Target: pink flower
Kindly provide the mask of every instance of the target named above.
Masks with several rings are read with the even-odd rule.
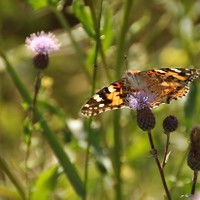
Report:
[[[50,33],[46,33],[43,31],[40,32],[31,34],[30,37],[27,37],[25,43],[26,43],[26,47],[37,54],[49,55],[50,53],[58,51],[60,48],[60,44],[54,34],[49,32]]]

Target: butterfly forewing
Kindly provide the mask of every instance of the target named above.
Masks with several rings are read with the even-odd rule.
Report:
[[[83,114],[87,116],[94,116],[105,111],[106,111],[119,108],[125,106],[123,100],[123,91],[122,82],[118,81],[117,81],[115,82],[114,82],[107,87],[105,87],[98,91],[94,96],[89,99],[83,107],[81,111],[82,113]]]

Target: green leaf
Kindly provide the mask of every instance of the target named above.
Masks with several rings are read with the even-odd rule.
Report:
[[[73,3],[73,10],[76,17],[78,18],[86,32],[89,36],[95,39],[95,35],[94,26],[92,19],[92,18],[89,8],[83,4],[83,2],[79,0],[74,0]]]
[[[58,166],[54,166],[49,169],[49,170],[42,173],[36,182],[35,187],[33,191],[34,191],[31,196],[31,200],[36,200],[40,199],[45,200],[49,200],[50,198],[50,196],[56,185],[58,177],[59,177],[58,168]]]

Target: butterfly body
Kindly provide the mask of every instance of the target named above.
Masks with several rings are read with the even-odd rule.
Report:
[[[171,68],[162,68],[160,69],[156,69],[145,71],[140,71],[130,70],[125,72],[121,79],[112,83],[108,86],[103,88],[97,92],[94,96],[89,99],[83,107],[81,111],[83,115],[90,116],[94,116],[105,111],[121,108],[131,108],[130,102],[128,97],[131,96],[135,97],[136,99],[141,98],[146,98],[146,102],[148,102],[148,107],[153,108],[163,103],[169,103],[173,99],[177,100],[177,99],[181,98],[187,94],[189,90],[188,83],[195,79],[200,77],[200,69]]]

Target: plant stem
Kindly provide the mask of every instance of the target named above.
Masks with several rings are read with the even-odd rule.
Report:
[[[89,0],[88,3],[91,10],[93,20],[94,24],[94,27],[96,35],[96,42],[94,58],[93,73],[92,87],[91,91],[91,95],[93,95],[94,92],[96,87],[97,71],[97,61],[100,44],[101,43],[100,36],[100,25],[102,12],[102,8],[103,0],[100,0],[99,6],[99,12],[96,18],[95,8],[92,0]],[[88,130],[87,144],[86,153],[85,163],[84,174],[84,182],[85,194],[83,200],[86,200],[87,198],[87,190],[88,172],[88,168],[90,149],[91,142],[90,138],[92,131],[91,127],[90,127],[92,120],[92,118],[90,118],[88,122],[87,130]]]
[[[120,110],[116,110],[115,113],[113,121],[114,127],[114,141],[113,158],[113,165],[115,176],[115,182],[114,186],[115,192],[115,199],[117,200],[121,200],[122,198],[122,194],[121,189],[122,191],[121,178],[121,148],[121,136],[119,118],[120,120]]]
[[[170,133],[165,134],[167,135],[166,143],[165,148],[163,161],[161,166],[162,168],[163,170],[165,166],[166,165],[168,152],[170,141],[169,143],[170,139]]]
[[[32,112],[32,122],[34,125],[35,121],[35,117],[34,114],[36,107],[37,99],[39,92],[41,84],[41,72],[39,69],[36,74],[36,76],[34,86],[34,90],[33,101],[31,110]]]
[[[120,122],[120,110],[116,110],[115,113],[113,121],[114,141],[113,163],[113,166],[115,174],[115,199],[117,200],[121,200],[122,198],[122,194],[121,189],[122,191],[121,176],[121,141]],[[126,0],[124,10],[124,14],[122,24],[120,31],[121,30],[117,46],[116,67],[117,65],[116,74],[116,79],[118,79],[121,75],[123,59],[124,59],[125,44],[125,40],[129,25],[128,25],[130,13],[132,6],[133,0]]]
[[[157,150],[155,148],[152,136],[151,131],[148,131],[148,137],[150,144],[151,148],[150,152],[153,156],[156,162],[157,166],[158,167],[161,178],[166,194],[168,198],[168,200],[172,200],[170,193],[167,186],[165,178],[163,169],[162,168],[159,160],[157,154]]]
[[[192,185],[191,194],[194,195],[195,193],[196,185],[198,174],[198,170],[194,170],[193,173],[194,171]]]

